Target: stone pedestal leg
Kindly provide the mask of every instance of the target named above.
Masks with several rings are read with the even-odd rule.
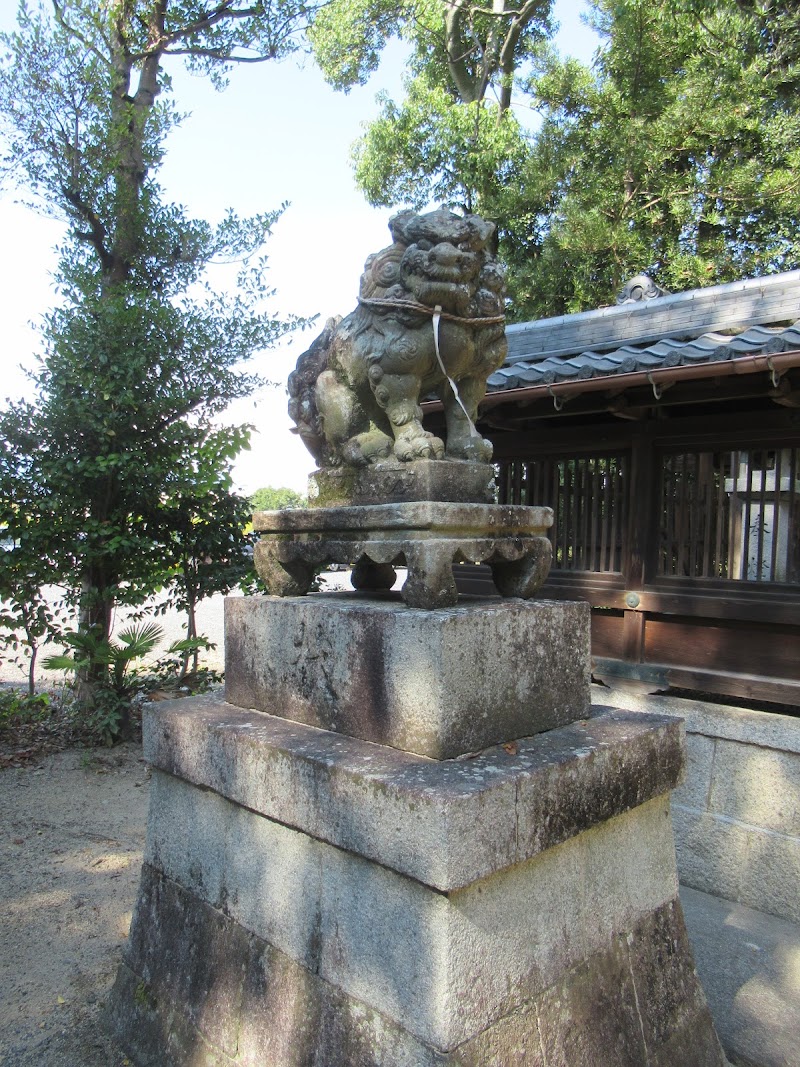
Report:
[[[552,559],[552,546],[550,540],[541,536],[532,540],[531,546],[522,559],[511,561],[501,559],[489,560],[495,585],[502,597],[520,597],[524,599],[531,598],[543,584],[549,572]]]
[[[402,599],[411,607],[430,609],[454,606],[458,601],[458,592],[452,572],[453,554],[453,546],[447,542],[433,540],[425,541],[406,547],[405,553],[408,570],[408,577],[401,590]]]
[[[358,590],[388,590],[392,588],[396,579],[396,571],[390,563],[376,563],[366,557],[361,557],[353,568],[351,576],[351,585]]]
[[[306,595],[311,587],[315,573],[315,566],[298,559],[284,560],[280,558],[280,542],[274,544],[257,542],[254,549],[254,562],[257,573],[265,583],[270,593],[282,597]]]

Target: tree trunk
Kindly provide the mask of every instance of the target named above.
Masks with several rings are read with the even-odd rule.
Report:
[[[197,599],[192,588],[187,584],[187,621],[186,640],[192,640],[197,637],[196,610]],[[198,666],[199,650],[195,649],[193,653],[187,649],[184,654],[182,664],[179,680],[182,681],[186,678],[189,668],[189,660],[193,659],[193,671],[196,673]]]
[[[28,674],[28,696],[32,698],[35,694],[35,671],[38,649],[35,639],[29,639],[29,644],[31,652]]]
[[[134,65],[128,42],[130,33],[123,16],[115,27],[111,42],[111,56],[114,74],[111,93],[112,131],[112,150],[115,161],[115,228],[110,269],[107,273],[108,283],[113,287],[127,280],[140,248],[140,205],[142,188],[148,170],[144,155],[144,146],[147,122],[159,91],[158,82],[161,64],[161,52],[156,48],[145,57],[138,70],[138,81],[135,93],[131,93]],[[165,0],[155,0],[149,16],[151,45],[164,36]]]
[[[91,635],[96,644],[109,641],[111,633],[114,600],[110,594],[108,579],[97,569],[89,567],[84,571],[78,619],[79,630],[83,633]],[[79,702],[89,707],[94,704],[97,688],[108,684],[108,668],[106,664],[93,660],[77,674],[76,695]]]

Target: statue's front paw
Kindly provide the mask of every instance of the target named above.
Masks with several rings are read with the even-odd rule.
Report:
[[[374,429],[350,438],[342,447],[341,451],[344,462],[347,466],[361,467],[378,462],[388,457],[392,449],[392,439],[381,431]]]
[[[448,441],[447,454],[449,458],[467,460],[486,463],[491,461],[493,450],[492,443],[478,435],[474,435],[455,441]]]
[[[395,456],[402,461],[411,461],[417,459],[441,459],[444,455],[444,445],[442,441],[429,432],[419,430],[415,432],[409,432],[402,434],[396,439],[394,448]]]

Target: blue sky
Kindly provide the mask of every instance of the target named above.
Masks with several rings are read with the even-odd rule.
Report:
[[[194,215],[216,221],[230,206],[243,216],[291,202],[268,244],[270,285],[276,289],[275,312],[320,317],[320,327],[331,314],[347,314],[354,306],[364,259],[390,242],[386,223],[394,210],[371,209],[354,186],[348,155],[362,124],[377,114],[376,93],[383,88],[396,98],[400,97],[404,50],[395,43],[368,84],[345,95],[329,89],[309,59],[301,67],[293,60],[234,69],[228,90],[216,94],[207,81],[187,75],[177,67],[172,71],[179,109],[192,113],[170,137],[161,179],[170,197],[185,204]],[[14,202],[13,191],[0,195],[0,231],[4,236],[4,278],[0,289],[2,396],[20,396],[28,388],[19,364],[30,366],[39,342],[32,326],[53,303],[50,275],[56,263],[52,248],[60,236],[59,224],[31,213]],[[289,428],[284,384],[299,355],[316,335],[312,329],[259,356],[253,369],[280,384],[230,408],[230,420],[256,424],[252,449],[235,464],[236,479],[246,493],[262,485],[285,485],[303,491],[314,462]],[[555,15],[562,26],[557,41],[560,50],[589,62],[597,41],[580,20],[584,0],[556,0]],[[17,5],[15,0],[0,0],[0,30],[12,29]]]

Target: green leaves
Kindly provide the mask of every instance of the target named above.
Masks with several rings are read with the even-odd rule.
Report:
[[[265,511],[308,506],[307,498],[296,491],[283,487],[262,487],[249,496],[249,504],[253,511]]]
[[[62,634],[61,641],[73,650],[71,655],[55,655],[47,657],[43,664],[46,669],[54,671],[78,672],[92,666],[108,668],[107,684],[119,695],[127,693],[127,675],[131,663],[150,654],[163,637],[163,629],[154,622],[147,622],[121,630],[116,641],[107,640],[91,631],[79,631]]]
[[[492,215],[493,198],[513,177],[524,151],[525,138],[510,108],[517,78],[538,53],[549,27],[550,0],[516,5],[507,4],[447,3],[442,0],[408,0],[391,6],[384,0],[335,0],[319,9],[308,35],[317,61],[330,84],[345,91],[354,84],[362,84],[377,65],[380,52],[391,36],[402,36],[412,47],[406,98],[398,103],[383,95],[381,116],[369,125],[354,151],[355,178],[372,205],[405,204],[420,208],[432,200],[448,202]]]
[[[489,101],[466,104],[457,101],[443,88],[431,85],[422,77],[409,82],[407,99],[399,106],[385,97],[381,116],[370,125],[354,151],[356,180],[371,203],[377,205],[402,203],[421,208],[431,201],[458,203],[470,209],[484,209],[502,185],[510,180],[526,154],[526,139],[511,111],[503,112]]]
[[[60,581],[79,618],[79,630],[68,639],[88,705],[110,690],[105,727],[124,729],[127,664],[143,655],[155,632],[142,627],[109,639],[114,604],[138,605],[164,587],[191,616],[199,599],[218,589],[230,589],[248,568],[244,530],[250,508],[232,489],[230,464],[249,441],[250,426],[220,427],[215,421],[231,401],[246,396],[263,381],[245,370],[247,361],[299,323],[279,320],[270,312],[264,243],[283,208],[244,219],[230,211],[216,227],[190,217],[182,206],[165,202],[156,178],[170,130],[180,118],[170,102],[171,83],[162,64],[178,55],[222,84],[233,64],[280,57],[294,50],[310,9],[296,0],[276,0],[271,5],[193,0],[132,0],[122,4],[64,0],[50,18],[44,9],[20,9],[17,31],[2,38],[5,55],[0,61],[0,118],[7,142],[5,166],[14,179],[47,212],[68,220],[70,230],[61,251],[58,280],[62,303],[48,315],[44,329],[45,353],[35,377],[37,402],[0,411],[0,526],[14,547],[3,555],[0,594],[12,607],[3,620],[13,641],[25,631],[33,660],[43,624],[49,633],[55,622],[44,615],[43,585]],[[239,287],[233,295],[215,292],[208,279],[208,266],[221,261],[240,264]]]
[[[648,5],[638,0],[597,0],[594,23],[605,39],[592,72],[556,58],[526,86],[540,101],[544,124],[533,139],[516,206],[510,203],[500,249],[510,266],[509,283],[516,320],[581,310],[610,303],[626,278],[645,270],[667,290],[676,291],[794,267],[798,261],[797,221],[800,185],[791,177],[800,144],[797,104],[782,90],[789,72],[766,47],[762,19],[742,4],[706,5],[701,18],[685,4]]]
[[[646,270],[664,287],[673,291],[794,267],[799,260],[800,163],[800,15],[773,2],[677,0],[659,6],[640,0],[594,0],[591,21],[603,40],[592,69],[548,51],[549,5],[492,6],[409,0],[390,10],[379,0],[336,0],[319,14],[311,37],[315,56],[332,84],[342,88],[365,80],[389,36],[400,35],[413,45],[404,100],[381,97],[381,112],[354,148],[355,178],[371,204],[421,207],[435,200],[481,213],[497,222],[500,251],[509,268],[510,316],[517,320],[609,304],[627,277]],[[541,122],[522,129],[516,117],[535,110]]]
[[[377,68],[383,47],[391,37],[399,35],[403,23],[412,16],[413,4],[393,2],[389,0],[333,0],[318,11],[307,33],[315,58],[327,81],[335,88],[346,91],[354,85],[363,85]]]

